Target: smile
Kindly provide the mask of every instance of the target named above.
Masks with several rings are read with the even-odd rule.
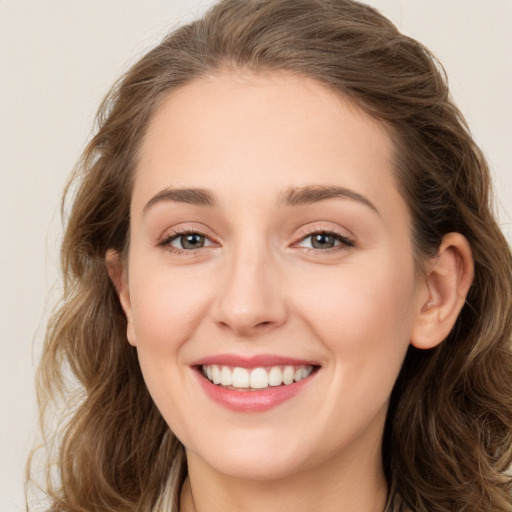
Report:
[[[233,390],[247,391],[252,390],[256,391],[266,389],[270,387],[287,386],[300,381],[306,378],[313,372],[314,368],[312,365],[292,365],[249,368],[227,366],[211,364],[201,366],[202,374],[213,384]]]

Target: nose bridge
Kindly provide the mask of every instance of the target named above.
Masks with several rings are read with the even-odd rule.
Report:
[[[254,240],[250,241],[246,240],[232,247],[226,260],[215,308],[216,322],[222,326],[230,329],[240,335],[247,336],[281,325],[284,321],[286,316],[286,309],[279,277],[280,271],[279,266],[267,243],[262,240]]]

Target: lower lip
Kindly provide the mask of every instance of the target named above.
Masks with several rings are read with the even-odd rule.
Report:
[[[231,410],[239,412],[263,412],[269,410],[294,397],[309,383],[317,372],[315,372],[306,378],[289,385],[282,385],[274,387],[269,387],[263,390],[253,391],[239,391],[228,389],[214,384],[204,377],[200,371],[196,371],[197,376],[200,384],[203,389],[210,398],[217,403]]]

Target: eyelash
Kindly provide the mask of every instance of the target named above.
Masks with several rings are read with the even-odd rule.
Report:
[[[196,249],[182,249],[172,246],[171,243],[178,238],[183,237],[189,235],[198,235],[206,239],[211,241],[209,237],[205,234],[198,230],[188,229],[182,230],[177,230],[167,236],[158,243],[158,247],[163,247],[165,248],[174,254],[179,255],[191,256],[195,254],[197,250],[205,248],[203,247]]]
[[[316,254],[320,253],[324,254],[329,253],[346,250],[346,249],[357,246],[356,245],[355,241],[335,230],[323,229],[315,229],[303,232],[297,242],[292,245],[297,246],[302,243],[307,239],[316,235],[322,235],[334,238],[339,244],[327,249],[320,249],[312,247],[302,247],[309,253]]]
[[[296,247],[308,238],[317,235],[323,235],[334,238],[339,244],[327,249],[321,249],[310,247],[302,247],[309,253],[330,253],[336,251],[345,250],[356,245],[354,241],[346,236],[334,230],[311,230],[313,231],[303,233],[296,243],[295,241],[293,246]],[[195,249],[182,249],[172,246],[171,243],[178,238],[189,235],[198,235],[206,239],[211,241],[207,235],[197,230],[185,229],[176,231],[162,239],[157,245],[164,248],[177,255],[184,255],[189,256],[194,255],[197,251],[206,247],[211,247],[211,245],[205,246]]]

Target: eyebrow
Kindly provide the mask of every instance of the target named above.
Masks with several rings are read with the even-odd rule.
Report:
[[[329,199],[338,198],[349,199],[363,204],[380,215],[378,210],[373,203],[364,196],[352,190],[343,187],[335,186],[312,185],[301,187],[292,187],[287,189],[279,194],[279,204],[283,206],[299,206],[312,204]],[[143,209],[144,214],[149,209],[155,205],[162,202],[178,202],[207,207],[216,207],[217,201],[214,194],[208,190],[199,188],[189,188],[181,189],[165,188],[152,197],[146,204]]]
[[[334,198],[340,198],[349,199],[361,203],[380,215],[379,211],[373,203],[364,196],[350,189],[337,186],[305,186],[303,187],[292,187],[280,194],[280,204],[288,206],[297,206],[306,205]]]
[[[150,199],[143,208],[143,212],[145,212],[157,203],[166,202],[178,202],[201,206],[212,207],[216,205],[216,200],[214,195],[210,191],[203,189],[179,189],[165,188]]]

